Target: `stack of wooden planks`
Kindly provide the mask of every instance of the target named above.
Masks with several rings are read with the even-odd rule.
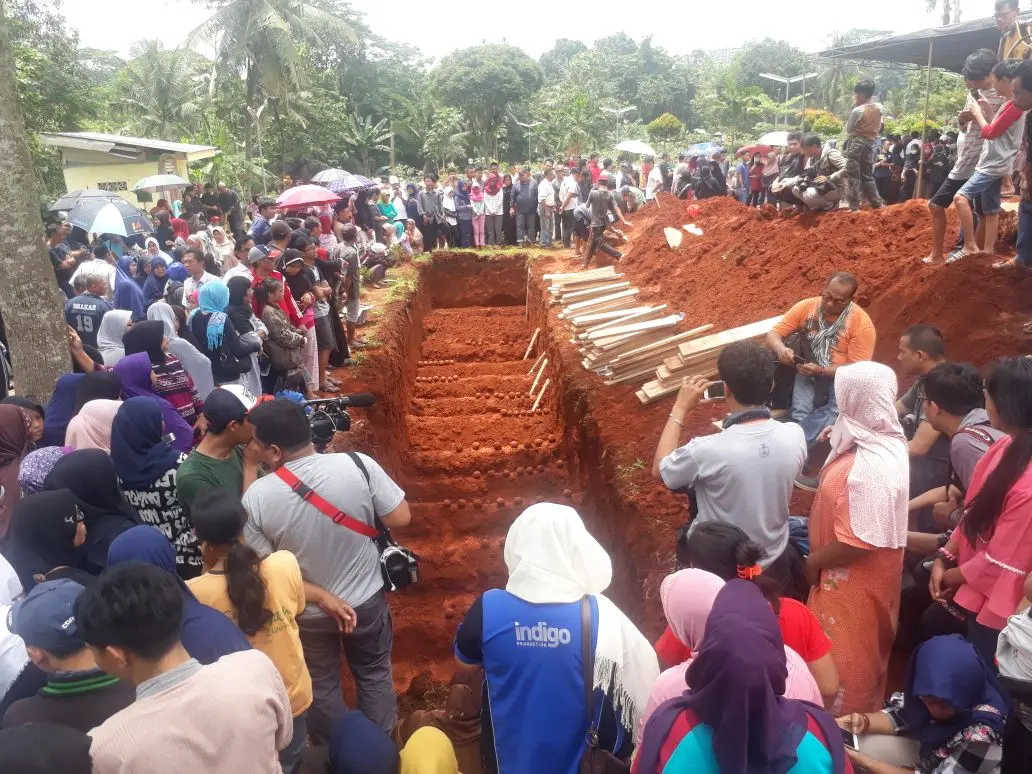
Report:
[[[749,340],[762,340],[766,335],[780,320],[779,316],[707,336],[680,344],[675,353],[665,359],[654,371],[654,379],[644,384],[636,394],[640,401],[646,404],[660,399],[677,391],[684,378],[699,375],[713,379],[716,375],[716,363],[722,349],[731,343]]]

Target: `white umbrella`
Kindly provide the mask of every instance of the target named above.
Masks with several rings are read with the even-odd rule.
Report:
[[[181,187],[189,185],[189,181],[186,180],[177,175],[171,174],[159,174],[146,177],[137,182],[134,186],[132,190],[137,191],[156,191],[167,188]]]
[[[123,214],[115,204],[109,202],[97,212],[88,230],[94,233],[103,234],[115,234],[123,236],[128,236],[125,221]]]
[[[789,132],[785,131],[774,131],[765,134],[759,138],[756,144],[783,147],[787,146]]]
[[[645,142],[636,140],[626,140],[615,146],[617,151],[625,152],[638,155],[657,156],[656,151]]]
[[[342,169],[336,168],[329,168],[318,173],[311,178],[311,182],[321,184],[331,183],[340,179],[348,175],[349,173]]]

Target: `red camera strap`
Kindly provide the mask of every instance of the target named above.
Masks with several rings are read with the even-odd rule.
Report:
[[[314,506],[336,523],[368,538],[375,539],[379,536],[379,531],[374,527],[361,522],[348,515],[328,502],[310,488],[288,469],[282,466],[275,471],[275,475],[287,485],[306,502]]]

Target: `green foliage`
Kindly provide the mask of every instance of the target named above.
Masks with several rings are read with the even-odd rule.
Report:
[[[345,145],[349,148],[359,164],[359,173],[366,174],[372,172],[371,164],[374,158],[389,151],[390,130],[387,119],[382,119],[374,123],[372,115],[360,117],[356,114],[351,114],[347,118],[342,139]]]
[[[769,73],[788,78],[802,75],[808,71],[807,57],[805,53],[783,41],[777,41],[770,38],[766,38],[760,41],[750,41],[735,56],[732,66],[737,84],[741,87],[758,86],[770,97],[783,100],[792,94],[785,94],[785,85],[761,78],[760,73]],[[796,84],[792,89],[801,89],[801,85]]]
[[[542,55],[538,60],[546,79],[553,79],[561,75],[574,57],[588,50],[587,46],[581,41],[562,38],[557,40],[552,49]]]
[[[661,140],[672,140],[681,135],[685,128],[683,122],[675,116],[669,113],[665,113],[646,125],[646,130],[650,139]]]
[[[897,134],[901,136],[914,132],[923,133],[923,114],[911,114],[900,116],[894,119],[887,119],[885,122],[885,132],[888,134]],[[926,125],[928,130],[935,129],[942,129],[942,125],[933,119],[929,119]]]
[[[840,135],[844,128],[844,122],[833,114],[821,109],[808,109],[802,113],[804,131],[819,135],[823,139],[828,139]]]

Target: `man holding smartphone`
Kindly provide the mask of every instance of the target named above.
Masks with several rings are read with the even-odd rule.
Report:
[[[680,443],[685,424],[713,383],[701,376],[685,379],[663,431],[654,457],[653,474],[672,490],[691,494],[696,505],[694,522],[719,521],[736,525],[765,551],[761,564],[788,585],[800,558],[789,542],[789,503],[794,479],[801,471],[808,452],[802,431],[798,425],[774,421],[766,405],[774,375],[774,361],[761,343],[745,341],[728,345],[720,354],[717,365],[729,414],[720,433],[691,438],[683,447]]]

